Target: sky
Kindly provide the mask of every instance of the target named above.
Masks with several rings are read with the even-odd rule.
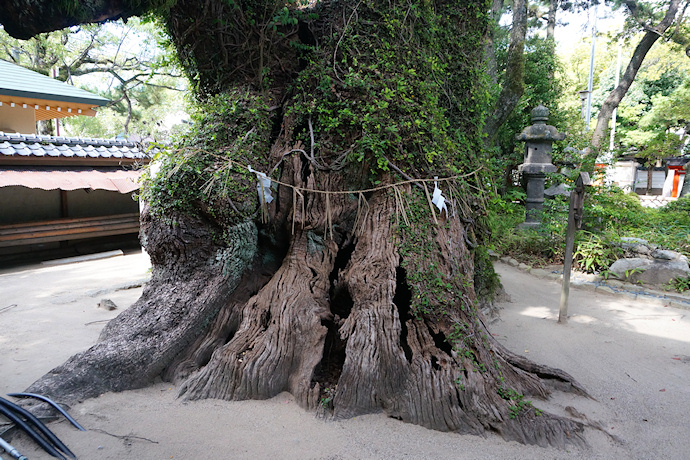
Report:
[[[558,21],[555,33],[555,38],[557,42],[559,54],[568,54],[572,49],[583,41],[589,41],[592,34],[592,25],[594,21],[594,8],[588,12],[584,12],[574,13],[559,11],[557,16]],[[597,9],[596,13],[596,24],[598,33],[613,32],[620,29],[623,23],[624,17],[623,10],[613,11],[608,7],[604,5],[600,5]]]

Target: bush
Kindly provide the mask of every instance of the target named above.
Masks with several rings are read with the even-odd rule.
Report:
[[[555,217],[550,218],[554,227],[547,225],[538,230],[517,228],[518,224],[525,220],[525,211],[524,206],[513,198],[524,198],[524,192],[518,192],[512,191],[504,197],[495,197],[490,200],[488,210],[488,219],[491,235],[489,246],[500,254],[509,255],[528,262],[534,265],[544,265],[562,256],[563,240],[560,230]]]
[[[690,255],[690,197],[684,197],[657,210],[653,209],[648,209],[645,216],[646,222],[638,230],[638,235],[663,248],[674,250]]]
[[[578,233],[573,258],[579,269],[588,273],[593,273],[607,270],[611,264],[621,257],[623,253],[618,236],[614,234],[608,234],[602,237],[586,231]]]
[[[685,213],[686,215],[690,215],[690,196],[685,196],[675,201],[671,202],[658,210],[663,214],[680,212],[681,213]]]
[[[643,225],[645,221],[645,216],[647,209],[642,206],[637,195],[625,193],[617,187],[596,187],[593,193],[589,193],[585,199],[585,208],[582,228],[592,232],[611,230],[633,229]]]
[[[616,187],[598,187],[586,195],[582,226],[576,237],[573,260],[582,271],[593,272],[605,270],[623,254],[619,243],[621,237],[635,237],[642,238],[661,248],[673,250],[690,255],[690,197],[682,198],[658,210],[642,207],[636,195],[624,193]],[[489,244],[495,251],[534,265],[562,262],[565,246],[569,200],[562,196],[545,202],[540,230],[517,229],[517,225],[524,220],[524,206],[516,200],[521,191],[512,191],[504,197],[495,197],[490,201],[488,221],[492,234]]]

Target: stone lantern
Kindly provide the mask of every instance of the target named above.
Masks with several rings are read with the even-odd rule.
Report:
[[[516,140],[525,142],[525,150],[524,163],[518,167],[526,184],[526,220],[521,226],[534,228],[540,226],[539,213],[543,209],[544,195],[544,189],[546,173],[557,171],[556,166],[552,164],[552,141],[562,141],[565,137],[565,133],[559,133],[555,127],[546,124],[549,113],[549,109],[541,104],[531,111],[532,125],[525,128],[520,134],[516,136]]]

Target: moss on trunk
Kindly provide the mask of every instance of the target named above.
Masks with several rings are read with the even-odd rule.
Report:
[[[150,203],[144,234],[157,274],[140,301],[108,326],[102,342],[31,386],[58,399],[75,400],[105,391],[137,387],[160,375],[177,382],[186,398],[269,398],[283,391],[291,391],[302,406],[345,418],[381,410],[393,417],[435,429],[477,434],[492,431],[519,442],[560,445],[581,441],[582,424],[536,411],[524,396],[548,397],[547,379],[566,382],[583,392],[570,376],[514,356],[491,338],[478,307],[474,260],[481,264],[482,295],[492,279],[486,260],[473,252],[481,244],[484,186],[489,181],[483,168],[482,125],[486,104],[482,55],[489,10],[488,1],[404,1],[352,0],[316,3],[312,8],[270,0],[198,2],[179,0],[161,14],[203,105],[192,133],[165,156],[160,174],[152,178],[143,195]],[[273,201],[260,206],[255,175],[247,165],[270,176]],[[447,207],[442,212],[429,203],[436,186],[444,193]],[[78,374],[81,390],[63,385],[53,375]],[[130,362],[148,348],[158,351],[151,359]],[[131,362],[125,375],[109,364]]]

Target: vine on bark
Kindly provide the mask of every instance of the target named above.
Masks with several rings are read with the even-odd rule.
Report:
[[[536,411],[523,397],[547,398],[549,390],[544,381],[556,381],[584,392],[568,374],[516,357],[490,336],[478,307],[474,249],[482,242],[483,189],[492,180],[482,167],[482,123],[487,97],[481,60],[489,10],[487,1],[355,0],[317,3],[311,7],[274,0],[210,0],[202,10],[193,0],[179,0],[160,13],[204,108],[193,132],[166,156],[144,193],[151,205],[145,214],[143,230],[154,265],[154,278],[143,297],[109,326],[101,342],[35,383],[32,388],[71,402],[100,392],[141,386],[158,374],[179,384],[184,398],[267,398],[289,390],[302,407],[326,410],[337,418],[382,411],[392,417],[434,429],[479,434],[492,431],[519,442],[560,445],[582,442],[582,424]],[[377,189],[406,179],[459,176],[465,176],[442,186],[450,205],[445,213],[431,212],[426,184]],[[245,166],[249,165],[288,185],[274,186],[272,203],[259,207],[255,178]],[[127,363],[126,379],[108,363]],[[233,251],[240,239],[253,247]],[[367,193],[317,193],[309,191],[363,191]],[[157,351],[146,360],[140,359],[150,347]],[[481,278],[485,286],[496,282]]]

